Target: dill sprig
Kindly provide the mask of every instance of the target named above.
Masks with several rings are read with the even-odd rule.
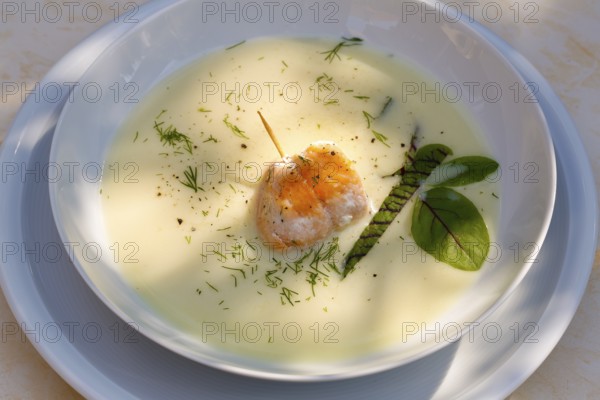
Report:
[[[184,171],[184,175],[186,179],[185,181],[180,180],[181,183],[185,186],[190,188],[195,191],[194,192],[198,193],[198,190],[204,191],[203,187],[198,186],[197,180],[198,176],[198,172],[197,167],[192,168],[191,166],[188,166],[187,170]]]
[[[246,40],[242,40],[242,41],[230,46],[224,49],[227,50],[225,51],[230,50],[243,44],[247,41]]]
[[[240,129],[240,128],[229,121],[229,114],[227,114],[223,120],[225,124],[236,136],[247,139],[251,139],[243,133],[246,133]]]
[[[243,279],[246,279],[246,273],[243,269],[239,268],[228,267],[226,266],[221,266],[222,268],[233,271],[239,272],[243,277]]]
[[[213,134],[210,134],[208,139],[204,140],[203,143],[212,142],[210,141],[217,143],[218,143],[218,140],[211,135]]]
[[[386,96],[386,101],[382,109],[377,117],[378,118],[382,117],[384,114],[386,112],[393,101],[393,98],[389,96]]]
[[[383,134],[371,129],[371,126],[374,122],[378,118],[382,117],[389,108],[393,101],[393,98],[389,96],[386,96],[386,100],[379,114],[375,117],[368,112],[363,110],[363,116],[365,117],[367,124],[367,129],[370,129],[375,139],[384,144],[385,146],[389,147],[391,146],[387,143],[388,137]]]
[[[275,288],[276,288],[283,282],[281,278],[277,276],[273,276],[274,274],[278,272],[278,270],[270,270],[265,273],[265,279],[268,287]]]
[[[323,80],[328,83],[333,81],[333,77],[332,77],[325,73],[323,73],[323,74],[317,77],[315,81],[317,83],[321,83]]]
[[[286,304],[285,303],[283,299],[287,300],[287,302],[293,306],[294,306],[294,301],[293,303],[292,299],[294,295],[298,295],[298,293],[288,288],[284,287],[282,287],[282,292],[281,290],[280,294],[282,297],[282,304]]]
[[[366,111],[362,111],[363,115],[365,118],[367,122],[367,128],[369,129],[371,128],[371,124],[375,118],[369,113]]]
[[[354,46],[362,44],[363,39],[356,37],[348,38],[342,37],[343,40],[339,43],[332,49],[321,53],[322,54],[326,54],[325,60],[331,64],[335,58],[342,60],[338,53],[342,48]]]
[[[154,128],[159,136],[161,142],[164,146],[168,145],[174,148],[180,146],[190,154],[192,154],[193,150],[193,144],[190,138],[186,135],[180,132],[172,125],[165,127],[164,121],[159,122],[155,120],[154,124]]]
[[[207,281],[204,282],[210,287],[210,288],[216,292],[219,292],[217,288],[212,285]]]
[[[371,130],[372,133],[376,140],[377,140],[389,148],[390,147],[392,147],[387,143],[388,137],[374,130]]]

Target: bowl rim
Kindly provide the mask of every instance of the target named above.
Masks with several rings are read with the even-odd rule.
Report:
[[[378,361],[376,365],[371,365],[367,368],[361,365],[361,369],[352,369],[330,374],[307,375],[282,372],[272,372],[254,369],[247,366],[232,365],[217,359],[198,357],[196,353],[191,354],[179,343],[175,343],[151,330],[142,329],[138,331],[160,345],[185,357],[212,367],[239,374],[262,379],[288,381],[326,381],[344,379],[372,374],[410,363],[440,350],[453,342],[444,341],[400,360],[391,359],[386,362]],[[550,169],[550,192],[549,205],[535,243],[543,243],[549,228],[555,204],[557,179],[556,158],[548,124],[539,103],[535,108],[537,117],[542,124],[545,139],[544,146],[549,158],[547,159]],[[526,81],[506,56],[483,35],[477,30],[486,29],[475,21],[467,20],[464,15],[460,15],[459,25],[475,38],[496,58],[501,59],[514,77],[522,84]],[[69,253],[71,260],[84,281],[109,309],[125,321],[135,321],[96,285],[86,271],[80,260]],[[514,290],[520,283],[534,262],[524,262],[518,273],[509,286],[476,321],[481,321],[485,319],[510,297]],[[62,223],[62,218],[55,183],[49,182],[50,202],[57,229],[64,243],[68,243],[69,234]],[[125,32],[105,49],[90,66],[91,69],[98,60],[112,48],[143,28],[139,26]],[[140,25],[159,17],[189,0],[180,0],[154,12],[144,19]],[[56,160],[60,144],[56,134],[53,138],[50,153],[50,161]],[[69,113],[70,106],[68,102],[61,111],[56,127],[57,133]],[[436,0],[418,0],[424,4],[444,4]],[[459,338],[465,335],[473,327],[467,326],[461,330]],[[81,75],[85,79],[88,70]]]

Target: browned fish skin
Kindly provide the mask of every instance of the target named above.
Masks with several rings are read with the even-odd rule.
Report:
[[[257,226],[264,243],[280,249],[292,246],[299,247],[308,247],[325,238],[337,229],[345,226],[368,212],[368,200],[359,176],[352,167],[351,162],[338,147],[330,143],[316,143],[309,146],[303,153],[290,157],[271,166],[259,190],[257,217]]]

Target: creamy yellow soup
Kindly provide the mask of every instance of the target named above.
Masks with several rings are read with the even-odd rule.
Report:
[[[233,353],[267,360],[308,363],[357,357],[403,342],[406,328],[432,323],[452,307],[477,278],[479,273],[459,270],[437,261],[416,246],[410,232],[413,201],[408,203],[379,241],[345,280],[339,275],[343,259],[399,177],[388,176],[401,167],[416,127],[419,144],[442,143],[452,148],[454,156],[490,154],[477,131],[459,105],[443,101],[424,101],[420,95],[407,95],[405,82],[434,87],[432,80],[397,58],[368,49],[368,44],[345,46],[332,53],[338,41],[327,39],[264,38],[249,41],[207,54],[159,84],[145,97],[122,126],[106,159],[106,168],[123,172],[104,176],[101,193],[109,239],[123,248],[118,261],[121,274],[159,316],[200,341]],[[261,178],[279,157],[256,112],[262,111],[288,155],[299,153],[312,143],[323,140],[336,143],[351,161],[361,178],[371,206],[371,212],[312,248],[276,250],[261,242],[256,226],[255,200]],[[498,211],[498,185],[486,181],[457,189],[471,199],[483,215],[493,242]]]

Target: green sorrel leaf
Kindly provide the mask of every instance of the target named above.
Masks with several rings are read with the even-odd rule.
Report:
[[[495,161],[489,158],[480,156],[467,156],[454,159],[442,164],[432,173],[428,184],[435,186],[462,186],[482,181],[488,176],[493,173],[498,169],[499,164]]]
[[[480,213],[471,201],[459,193],[451,189],[442,187],[429,190],[420,194],[413,211],[411,231],[417,245],[439,260],[461,270],[474,271],[480,269],[488,253],[490,245],[488,230]]]

